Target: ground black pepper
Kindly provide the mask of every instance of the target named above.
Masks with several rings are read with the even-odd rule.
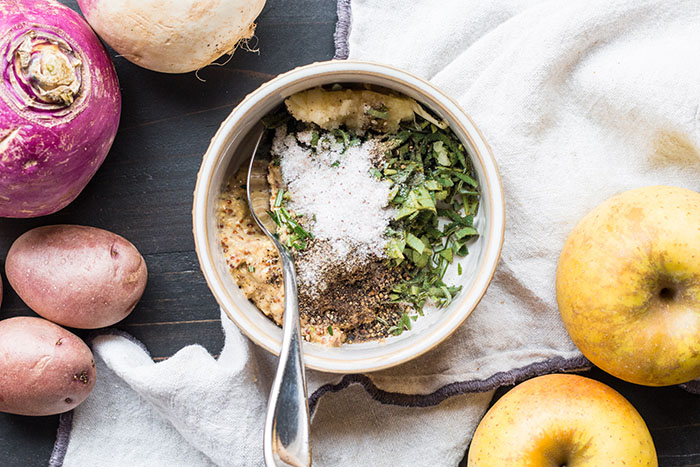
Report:
[[[361,264],[353,270],[340,268],[336,273],[329,275],[326,289],[313,297],[300,288],[299,293],[300,316],[313,326],[324,329],[329,326],[337,327],[346,334],[347,342],[353,342],[382,339],[390,336],[389,329],[398,323],[401,316],[406,309],[404,304],[389,302],[389,292],[397,281],[401,280],[400,268],[390,268],[385,260],[377,259]]]

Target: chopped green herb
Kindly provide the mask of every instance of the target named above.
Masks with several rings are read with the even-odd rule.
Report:
[[[462,276],[462,266],[460,262],[458,265],[458,275]]]
[[[272,211],[269,210],[265,213],[267,213],[269,217],[273,220],[278,227],[282,226],[281,225],[278,216]]]
[[[311,143],[310,141],[311,147],[316,148],[318,144],[320,136],[318,132],[319,131],[313,131],[312,134]]]
[[[333,336],[333,330],[332,326],[329,325],[327,328],[327,331],[330,336]]]
[[[394,264],[406,268],[409,279],[401,282],[392,289],[389,297],[392,302],[408,302],[420,314],[425,303],[431,301],[439,307],[448,305],[461,288],[445,285],[443,278],[448,267],[455,257],[462,257],[468,253],[467,244],[470,238],[479,235],[473,224],[474,216],[478,209],[479,197],[478,184],[473,175],[473,170],[465,156],[464,148],[452,131],[437,126],[417,115],[415,122],[402,123],[398,132],[392,139],[394,146],[387,154],[387,162],[382,168],[382,178],[394,182],[389,197],[389,203],[398,209],[392,224],[392,234],[386,248],[387,255]],[[396,335],[408,328],[401,321],[393,330]],[[461,264],[457,271],[461,275]]]
[[[447,151],[442,141],[438,141],[433,143],[432,147],[438,164],[445,166],[448,166],[452,165]]]
[[[406,237],[406,244],[415,250],[421,256],[425,250],[425,244],[421,240],[411,233],[409,232]]]
[[[465,181],[467,183],[472,186],[476,188],[478,184],[474,179],[465,174],[457,172],[456,171],[453,175],[461,180]]]
[[[283,189],[279,189],[275,197],[275,202],[274,206],[275,208],[279,208],[281,206],[284,195],[284,191]]]
[[[395,218],[397,220],[410,216],[417,213],[422,210],[430,210],[436,212],[435,200],[431,196],[429,191],[422,185],[412,188],[407,197],[403,202]]]
[[[389,118],[389,110],[384,104],[377,109],[369,108],[365,111],[366,114],[371,116],[377,119],[381,119],[385,120]]]
[[[285,245],[289,248],[293,248],[297,250],[304,250],[307,246],[306,240],[314,238],[312,234],[306,230],[286,208],[282,205],[284,200],[285,190],[279,189],[276,194],[274,206],[267,213],[272,219],[278,227],[278,235],[282,228],[287,234]]]
[[[467,236],[473,236],[478,235],[478,231],[472,227],[464,227],[455,233],[455,237],[458,239],[461,239]]]
[[[442,190],[442,186],[438,181],[434,180],[430,179],[432,180],[426,180],[424,185],[428,190],[433,191],[440,191]]]
[[[397,265],[401,263],[405,258],[403,254],[406,244],[405,238],[393,238],[388,242],[386,251],[389,258],[394,259]]]
[[[334,161],[331,165],[331,167],[338,167],[340,165],[340,161],[338,160]]]
[[[411,322],[411,318],[408,314],[404,312],[398,321],[397,325],[390,327],[388,331],[393,334],[397,336],[402,334],[406,330],[411,330],[412,325]]]
[[[440,256],[441,256],[449,262],[447,263],[451,263],[453,259],[453,251],[451,247],[449,247],[444,249],[439,252]]]
[[[344,148],[343,152],[347,149],[349,141],[349,137],[346,131],[345,131],[341,128],[337,128],[332,132],[335,137],[336,141],[344,143],[343,144],[343,148]]]

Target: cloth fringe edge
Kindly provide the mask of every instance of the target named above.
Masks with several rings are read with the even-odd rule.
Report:
[[[59,416],[59,425],[57,431],[57,435],[48,464],[49,467],[62,467],[64,459],[67,452],[72,426],[73,416],[73,410],[63,413]]]
[[[349,36],[351,24],[351,0],[337,0],[337,14],[338,18],[334,35],[335,53],[334,59],[339,60],[344,60],[348,58],[349,54]]]
[[[338,384],[327,384],[317,389],[309,398],[310,412],[314,412],[320,398],[327,393],[339,392],[353,384],[360,384],[373,399],[383,404],[407,407],[429,407],[438,405],[449,397],[471,393],[479,393],[497,389],[502,386],[512,385],[533,377],[548,373],[581,371],[590,369],[592,365],[584,356],[567,359],[560,357],[556,357],[543,361],[533,363],[520,368],[497,373],[486,379],[461,381],[448,384],[427,395],[416,395],[385,391],[377,387],[367,375],[361,374],[355,374],[345,375]]]

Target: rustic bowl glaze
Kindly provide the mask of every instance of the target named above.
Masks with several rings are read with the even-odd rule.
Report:
[[[237,106],[222,124],[204,155],[194,193],[193,226],[196,249],[203,273],[213,294],[223,310],[251,340],[274,354],[279,354],[283,331],[247,300],[230,275],[218,242],[215,209],[216,201],[230,175],[250,159],[252,148],[251,128],[265,115],[290,95],[313,87],[335,83],[361,83],[385,87],[412,97],[447,122],[469,152],[482,192],[480,207],[474,222],[481,235],[469,246],[470,254],[460,260],[464,274],[457,276],[455,263],[447,273],[446,282],[463,284],[463,290],[447,308],[429,311],[414,323],[413,330],[380,342],[354,343],[332,348],[312,343],[304,343],[304,358],[306,367],[328,372],[343,373],[370,372],[400,364],[429,351],[452,334],[474,310],[490,283],[500,256],[505,226],[505,209],[501,182],[497,166],[489,147],[472,121],[456,103],[428,82],[401,70],[380,64],[352,61],[327,61],[304,66],[285,73],[266,83],[250,94]]]

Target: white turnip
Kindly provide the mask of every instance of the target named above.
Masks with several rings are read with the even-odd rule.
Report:
[[[151,70],[168,73],[184,73],[200,69],[225,54],[231,54],[241,42],[253,37],[255,25],[254,21],[264,6],[266,0],[77,0],[81,10],[88,21],[102,39],[121,55],[133,63]]]

